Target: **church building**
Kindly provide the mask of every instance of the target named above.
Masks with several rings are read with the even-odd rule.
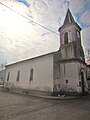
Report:
[[[7,65],[6,68],[5,81],[4,85],[6,90],[14,92],[18,92],[22,93],[24,92],[28,93],[32,93],[32,91],[38,94],[39,93],[43,93],[43,94],[47,93],[51,95],[65,94],[68,95],[86,95],[84,94],[88,93],[88,86],[86,78],[86,66],[85,62],[84,53],[81,43],[81,33],[80,35],[81,28],[75,21],[71,13],[69,7],[63,24],[58,30],[60,34],[60,46],[59,50],[51,53],[29,59],[15,63]]]

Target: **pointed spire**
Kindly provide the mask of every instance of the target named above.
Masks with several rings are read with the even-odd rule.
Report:
[[[71,23],[75,23],[75,21],[69,9],[69,7],[64,21],[64,24]]]
[[[60,33],[60,29],[66,26],[68,25],[66,24],[70,25],[70,23],[72,23],[76,26],[77,26],[80,31],[83,29],[75,22],[75,21],[70,11],[69,6],[68,7],[68,8],[66,16],[63,24],[58,30]]]

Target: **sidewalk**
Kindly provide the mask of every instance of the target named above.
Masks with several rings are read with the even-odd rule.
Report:
[[[57,96],[45,95],[31,94],[32,93],[27,94],[19,93],[15,92],[7,91],[0,90],[0,91],[9,93],[21,95],[25,96],[29,96],[41,98],[55,100],[66,100],[75,99],[84,98],[84,99],[89,96],[90,96],[90,95],[82,96],[71,96],[59,95]]]
[[[59,100],[65,100],[72,99],[81,98],[78,96],[67,96],[63,95],[59,96],[51,96],[41,95],[29,94],[29,96],[37,97],[46,99]]]

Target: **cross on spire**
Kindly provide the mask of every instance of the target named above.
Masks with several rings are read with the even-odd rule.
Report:
[[[70,2],[67,0],[67,3],[69,9]]]

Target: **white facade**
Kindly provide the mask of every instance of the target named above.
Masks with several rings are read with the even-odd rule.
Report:
[[[48,54],[48,55],[43,56],[28,60],[27,60],[13,64],[12,64],[8,66],[7,67],[6,72],[5,83],[6,87],[13,88],[29,89],[34,90],[38,90],[52,92],[53,90],[53,58],[52,60],[53,55],[52,54]],[[33,69],[33,80],[30,80],[30,70]],[[17,77],[18,71],[20,71],[19,79],[17,82]],[[7,82],[8,77],[8,73],[10,73],[9,78],[9,79]]]

